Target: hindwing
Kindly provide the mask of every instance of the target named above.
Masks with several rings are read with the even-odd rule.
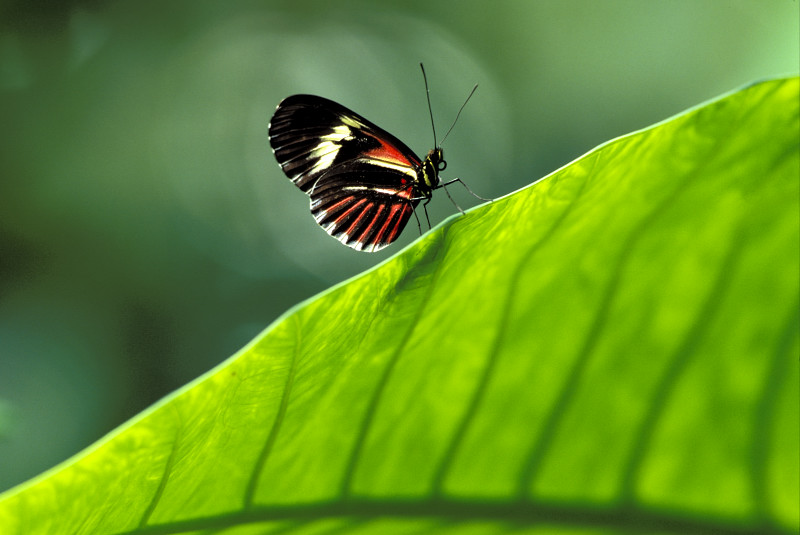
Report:
[[[415,186],[408,181],[403,173],[382,167],[366,161],[354,161],[339,166],[327,174],[309,191],[312,213],[318,224],[330,234],[346,245],[358,250],[372,252],[379,250],[394,241],[401,233],[419,201],[415,196]]]

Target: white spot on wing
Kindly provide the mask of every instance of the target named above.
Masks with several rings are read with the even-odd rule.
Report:
[[[343,115],[342,117],[341,115],[342,122],[346,125],[353,128],[362,128],[365,126],[354,118],[349,116]]]
[[[333,128],[333,132],[320,137],[320,143],[309,152],[309,158],[313,158],[317,160],[308,172],[314,174],[322,172],[332,165],[340,149],[343,142],[352,139],[351,130],[348,126],[342,125],[338,125]]]
[[[410,198],[408,195],[407,190],[401,189],[403,190],[382,188],[373,186],[347,186],[342,188],[343,191],[367,191],[375,192],[383,194],[390,196],[400,197],[406,199]]]
[[[369,159],[364,159],[360,160],[370,164],[398,171],[407,175],[413,179],[417,180],[417,175],[416,171],[412,168],[406,165],[398,164],[388,161],[375,158],[371,158]]]

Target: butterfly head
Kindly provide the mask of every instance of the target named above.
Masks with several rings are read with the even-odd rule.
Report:
[[[425,186],[431,190],[436,188],[440,181],[438,173],[445,170],[447,166],[446,162],[443,157],[443,152],[442,148],[438,147],[429,151],[423,163],[422,170],[422,180]]]

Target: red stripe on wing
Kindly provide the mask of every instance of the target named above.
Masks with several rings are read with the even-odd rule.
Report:
[[[365,231],[359,241],[362,250],[376,251],[384,247],[396,239],[400,232],[404,227],[410,215],[409,211],[413,210],[412,205],[401,203],[397,203],[391,205],[379,229],[375,233],[371,232],[373,228],[378,221],[378,217],[373,218],[369,228],[369,232]]]
[[[413,207],[407,204],[402,206],[402,210],[388,237],[386,238],[386,242],[389,243],[393,242],[404,228],[405,224],[413,211]]]
[[[414,198],[414,187],[413,185],[403,190],[397,190],[396,195],[405,199],[406,199],[410,200]],[[404,184],[405,184],[405,179],[402,179]]]
[[[368,132],[363,132],[375,139],[380,143],[380,147],[364,152],[364,155],[376,159],[392,162],[401,165],[407,166],[412,168],[421,166],[421,161],[417,158],[415,154],[408,152],[403,152],[385,140],[373,135]]]
[[[354,211],[359,209],[363,204],[367,202],[367,198],[362,198],[350,207],[340,214],[336,215],[335,223],[339,225],[343,224],[345,221]],[[327,212],[331,213],[338,209],[344,205],[352,202],[352,200],[356,197],[350,196],[336,203],[327,209]]]
[[[373,241],[372,236],[376,225],[380,220],[386,206],[382,204],[379,204],[377,212],[370,220],[366,226],[361,230],[357,236],[353,235],[353,241],[360,243],[362,246],[362,250],[366,247],[363,247]]]
[[[374,205],[375,204],[370,202],[357,216],[350,225],[344,232],[349,237],[348,241],[354,240],[354,231],[359,231],[359,226],[361,222],[367,214],[371,212]],[[375,219],[380,213],[383,207],[381,204],[378,208],[378,213],[372,218],[370,223],[368,223],[367,228],[375,221]],[[358,233],[363,235],[363,230]]]
[[[404,222],[409,220],[407,219],[412,215],[408,212],[414,211],[411,205],[405,204],[402,206],[396,206],[394,207],[401,209],[396,221],[389,232],[389,234],[386,238],[386,242],[390,243],[394,241],[403,229],[405,226]]]

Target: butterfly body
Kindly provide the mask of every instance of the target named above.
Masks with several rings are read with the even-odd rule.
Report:
[[[286,98],[278,106],[269,126],[270,143],[276,158],[287,177],[310,197],[312,214],[319,225],[339,241],[357,250],[373,252],[381,249],[397,239],[420,201],[429,202],[434,190],[441,186],[439,174],[446,166],[441,147],[435,148],[422,160],[399,139],[352,111],[333,101],[313,95],[295,95]]]

